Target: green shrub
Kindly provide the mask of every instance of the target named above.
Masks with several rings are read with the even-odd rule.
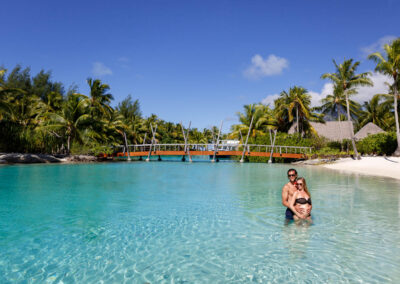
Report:
[[[313,139],[309,138],[304,138],[297,134],[290,134],[278,132],[276,137],[275,144],[275,145],[288,146],[295,146],[314,147],[313,143],[314,143]],[[249,144],[270,145],[271,143],[269,133],[267,133],[263,135],[259,135],[255,138],[250,137],[249,140]]]
[[[396,150],[397,144],[396,135],[393,131],[388,133],[381,133],[368,136],[361,140],[357,142],[357,148],[361,154],[371,154],[384,155],[382,154],[390,155]]]
[[[90,145],[85,144],[81,145],[77,143],[72,144],[71,153],[73,155],[90,155],[97,156],[101,154],[112,154],[113,152],[113,148],[98,144],[88,144]]]

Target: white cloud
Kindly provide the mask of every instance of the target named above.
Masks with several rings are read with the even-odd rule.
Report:
[[[321,100],[324,98],[328,95],[333,93],[333,84],[331,83],[325,83],[320,93],[312,91],[311,90],[308,92],[311,96],[311,106],[313,107],[321,105]]]
[[[126,69],[130,69],[130,59],[128,57],[122,56],[117,59],[119,67],[125,68]]]
[[[372,81],[374,85],[373,87],[360,87],[357,89],[358,93],[352,97],[352,99],[360,103],[371,100],[374,95],[377,94],[387,94],[389,89],[388,85],[384,83],[387,83],[392,84],[393,80],[385,75],[378,73],[373,72],[370,78]]]
[[[361,52],[362,51],[364,56],[368,56],[370,54],[374,52],[381,51],[383,50],[383,46],[390,43],[398,37],[392,35],[388,35],[379,39],[375,42],[367,46],[361,48]]]
[[[253,79],[257,79],[268,76],[277,75],[282,73],[283,69],[287,68],[289,64],[288,60],[284,58],[276,56],[272,54],[265,59],[261,55],[257,54],[252,57],[251,62],[252,64],[245,70],[244,70],[243,74],[246,78]]]
[[[92,70],[92,74],[95,76],[101,76],[108,75],[112,75],[112,70],[104,65],[102,62],[94,62],[93,65]]]
[[[268,95],[260,102],[265,105],[269,105],[270,107],[274,107],[274,100],[276,100],[279,96],[279,94],[270,94],[272,95]]]
[[[118,61],[124,63],[129,63],[130,61],[131,60],[127,57],[126,57],[122,56],[124,57],[120,57],[119,56]]]

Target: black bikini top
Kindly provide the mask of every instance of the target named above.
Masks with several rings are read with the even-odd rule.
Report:
[[[307,204],[312,205],[311,198],[308,199],[304,198],[299,198],[295,200],[295,204],[305,204],[309,203]]]

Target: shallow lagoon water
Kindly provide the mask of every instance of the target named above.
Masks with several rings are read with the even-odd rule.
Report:
[[[233,283],[253,282],[366,283],[400,282],[400,182],[392,179],[346,174],[316,167],[298,167],[299,173],[307,179],[313,201],[313,225],[285,223],[283,207],[281,203],[281,189],[286,180],[288,165],[274,164],[151,162],[123,162],[101,164],[0,166],[0,283],[97,283],[102,280],[106,283]]]

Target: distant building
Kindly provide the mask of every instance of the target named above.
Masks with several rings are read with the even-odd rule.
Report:
[[[221,140],[219,145],[219,149],[226,150],[231,150],[235,149],[240,145],[240,141],[238,140]]]
[[[350,139],[353,131],[353,123],[348,121],[328,121],[325,123],[310,122],[310,124],[316,132],[320,137],[324,137],[331,141],[341,141],[345,139]],[[292,134],[296,133],[295,129],[296,125],[294,123],[287,133]]]
[[[380,133],[384,133],[385,131],[383,130],[378,126],[371,122],[362,127],[355,135],[356,140],[360,140],[366,137],[371,134],[371,135]]]

